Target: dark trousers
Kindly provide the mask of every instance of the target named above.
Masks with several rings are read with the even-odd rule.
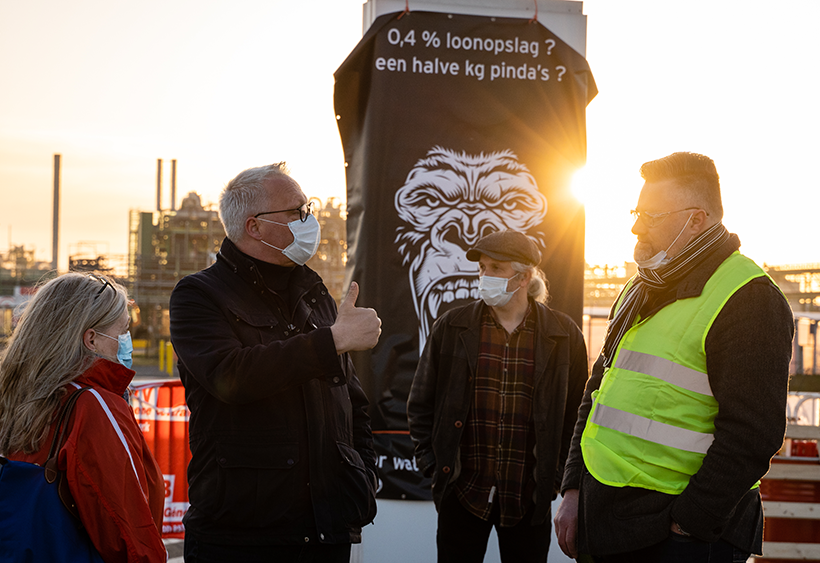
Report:
[[[731,563],[746,562],[750,554],[741,552],[725,541],[707,543],[692,537],[687,537],[676,534],[670,532],[669,537],[657,544],[631,552],[606,556],[594,556],[595,563]]]
[[[512,527],[502,527],[498,525],[500,515],[498,504],[494,505],[488,521],[478,518],[464,508],[453,491],[442,500],[438,516],[437,543],[438,563],[483,563],[490,531],[495,527],[497,533],[501,559],[502,563],[546,563],[549,549],[551,526],[551,520],[548,516],[543,524],[532,526],[531,522],[535,507],[534,503],[518,524]]]
[[[342,544],[332,545],[324,544],[302,545],[269,545],[265,546],[243,545],[223,545],[206,543],[186,535],[184,542],[184,562],[189,563],[349,563],[350,558],[351,544]]]

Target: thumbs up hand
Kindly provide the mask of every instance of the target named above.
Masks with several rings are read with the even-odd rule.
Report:
[[[356,282],[352,282],[346,296],[340,305],[335,323],[331,327],[337,354],[353,351],[369,350],[377,344],[381,331],[381,322],[375,310],[370,308],[357,308],[355,304],[358,297],[359,287]]]

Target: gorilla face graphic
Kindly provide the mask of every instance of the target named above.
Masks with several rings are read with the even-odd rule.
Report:
[[[409,278],[419,323],[419,350],[423,349],[431,324],[437,317],[443,303],[452,304],[478,299],[478,264],[467,260],[466,253],[480,238],[492,232],[509,229],[527,232],[541,224],[547,212],[547,200],[539,191],[534,179],[525,166],[518,162],[516,155],[509,150],[488,154],[468,155],[436,146],[410,170],[404,185],[396,192],[394,203],[400,219],[406,224],[397,228],[396,242],[404,265],[409,264]],[[531,237],[543,248],[542,233],[530,233]]]

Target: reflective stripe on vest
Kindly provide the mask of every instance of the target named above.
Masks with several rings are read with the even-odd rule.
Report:
[[[600,388],[593,393],[593,405],[580,443],[587,468],[598,481],[611,486],[633,486],[674,494],[682,492],[699,468],[714,438],[714,421],[719,409],[712,392],[706,367],[705,340],[714,320],[730,297],[752,279],[767,275],[754,262],[736,252],[723,262],[707,282],[700,296],[674,301],[647,318],[639,319],[624,335],[616,350],[613,364],[604,374]],[[621,307],[623,295],[616,308]]]
[[[712,434],[699,433],[653,420],[600,404],[598,404],[591,419],[595,424],[655,443],[686,451],[704,454],[706,453],[714,438]]]
[[[618,355],[615,367],[653,376],[676,386],[705,395],[712,396],[712,393],[707,374],[675,363],[669,360],[648,354],[629,350],[624,350]]]

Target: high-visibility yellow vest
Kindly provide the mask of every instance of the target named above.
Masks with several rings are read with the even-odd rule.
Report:
[[[689,478],[697,472],[714,438],[714,422],[719,406],[711,391],[706,364],[705,341],[713,322],[729,298],[750,280],[768,275],[751,260],[736,251],[721,264],[706,284],[700,296],[675,301],[646,319],[638,318],[619,343],[611,366],[604,374],[600,388],[593,393],[593,403],[581,441],[584,460],[589,471],[597,480],[607,485],[638,487],[678,495],[688,486]],[[616,308],[622,305],[625,290]]]

